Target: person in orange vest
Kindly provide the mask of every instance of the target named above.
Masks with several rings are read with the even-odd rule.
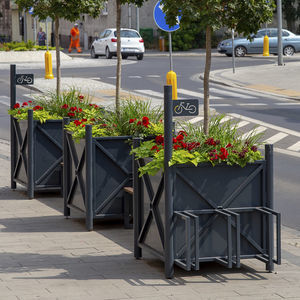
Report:
[[[72,28],[70,32],[71,36],[71,39],[69,49],[69,53],[71,53],[72,49],[72,48],[76,48],[78,53],[80,53],[82,52],[80,46],[79,32],[78,25],[79,24],[75,23],[73,28]]]

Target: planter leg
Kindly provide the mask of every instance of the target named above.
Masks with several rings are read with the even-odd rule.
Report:
[[[93,160],[92,156],[93,152],[92,146],[93,148],[92,133],[92,128],[91,124],[86,126],[85,148],[86,173],[86,187],[85,196],[86,218],[86,227],[88,231],[92,231],[93,229],[93,217],[94,213],[93,208]]]
[[[70,156],[71,156],[66,133],[64,129],[65,125],[69,124],[70,123],[70,119],[68,118],[64,118],[63,121],[63,129],[62,127],[63,133],[63,188],[64,208],[64,216],[69,218],[70,214],[70,209],[68,206],[68,194],[70,190],[70,180],[71,176],[70,171]]]
[[[27,190],[28,198],[33,200],[34,196],[34,158],[33,160],[34,155],[34,151],[33,138],[34,132],[33,125],[34,127],[33,120],[33,110],[29,108],[28,113],[28,129],[27,134],[28,152],[27,173],[27,181],[28,181],[27,185],[28,185]]]
[[[124,221],[124,228],[127,229],[132,229],[132,225],[130,223],[130,204],[132,201],[132,195],[128,194],[130,193],[125,192],[123,199],[124,207],[124,211],[123,215]]]

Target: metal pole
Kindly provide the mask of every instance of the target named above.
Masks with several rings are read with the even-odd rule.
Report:
[[[138,239],[142,228],[143,222],[143,215],[144,211],[143,206],[143,197],[141,189],[142,188],[141,183],[141,179],[139,178],[138,169],[138,165],[135,159],[135,155],[133,154],[132,160],[133,166],[132,170],[133,170],[133,216],[134,238],[134,255],[136,259],[138,259],[142,257],[142,251],[141,247],[139,247],[138,243],[139,243]],[[140,139],[138,138],[133,138],[133,149],[137,148],[140,144]]]
[[[140,26],[139,15],[139,8],[137,5],[136,10],[136,29],[139,33],[140,30]]]
[[[234,29],[232,29],[232,59],[233,73],[235,73],[235,58],[234,43]]]
[[[132,28],[132,9],[131,4],[128,4],[128,28]]]
[[[24,42],[27,42],[27,23],[26,12],[27,11],[23,10],[24,16]]]
[[[27,140],[28,152],[27,173],[27,190],[29,200],[34,198],[34,127],[33,114],[33,110],[29,108],[28,113],[28,119]]]
[[[36,45],[37,39],[37,30],[36,25],[37,27],[36,18],[35,16],[33,19],[34,22],[33,27],[34,42],[35,46]]]
[[[85,193],[86,223],[86,227],[89,231],[93,230],[93,160],[92,156],[93,152],[92,147],[92,125],[86,125],[85,149],[86,174],[86,189]]]
[[[47,52],[49,50],[48,47],[48,22],[47,17],[45,22],[46,30],[46,42]]]
[[[11,115],[10,118],[10,133],[11,143],[10,147],[11,157],[11,188],[14,189],[16,188],[16,183],[14,180],[14,174],[16,166],[17,156],[17,145],[16,134],[14,126],[14,119]],[[14,64],[10,65],[10,109],[13,109],[15,104],[16,104],[16,66],[17,65]]]
[[[174,275],[174,260],[173,237],[172,231],[173,223],[173,207],[172,188],[172,184],[171,171],[169,167],[169,162],[172,157],[172,118],[173,114],[172,97],[172,86],[168,85],[169,86],[164,86],[164,142],[165,146],[164,151],[164,178],[165,200],[165,222],[164,241],[165,263],[165,274],[166,278],[172,278]]]
[[[64,127],[70,123],[70,119],[66,117],[63,120],[63,129],[62,127],[63,133],[63,188],[64,208],[64,216],[69,218],[70,214],[70,209],[68,206],[68,196],[70,189],[70,181],[71,177],[70,170],[70,155],[71,155],[67,139],[67,133]]]
[[[265,147],[266,172],[266,183],[267,201],[266,206],[269,208],[274,209],[274,176],[273,155],[273,145],[268,143]],[[270,257],[269,261],[266,265],[266,269],[270,272],[274,271],[273,256],[274,242],[273,235],[274,237],[273,222],[273,215],[270,214],[268,217],[268,245],[269,253],[268,253]]]
[[[283,64],[283,56],[282,39],[282,2],[281,0],[277,0],[277,11],[278,35],[278,66],[282,66]]]
[[[171,32],[169,32],[169,49],[170,65],[170,71],[174,70],[173,69],[173,65],[172,52],[172,39]]]

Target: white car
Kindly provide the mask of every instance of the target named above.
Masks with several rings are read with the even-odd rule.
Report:
[[[123,28],[121,30],[121,50],[122,58],[126,60],[128,56],[136,56],[138,60],[142,60],[145,51],[144,42],[142,38],[136,30]],[[112,57],[117,55],[117,40],[116,36],[117,34],[115,28],[108,28],[103,31],[98,39],[93,42],[91,48],[91,58],[97,58],[101,55],[105,55],[107,59],[111,59]]]

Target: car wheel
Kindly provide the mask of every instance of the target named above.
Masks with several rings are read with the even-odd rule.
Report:
[[[285,56],[293,56],[295,52],[295,49],[291,46],[286,46],[285,48],[284,46],[283,53]]]
[[[246,55],[247,51],[245,47],[241,46],[237,46],[235,49],[235,56],[238,57],[244,57]]]
[[[228,57],[232,57],[232,54],[230,54],[226,53],[227,58]]]
[[[111,59],[112,57],[112,55],[108,47],[107,47],[105,51],[105,55],[107,59]]]
[[[128,57],[128,55],[122,55],[122,59],[127,59]]]
[[[91,58],[97,58],[100,56],[95,53],[95,50],[93,46],[91,49]]]
[[[138,54],[137,56],[137,60],[143,60],[143,54]]]

